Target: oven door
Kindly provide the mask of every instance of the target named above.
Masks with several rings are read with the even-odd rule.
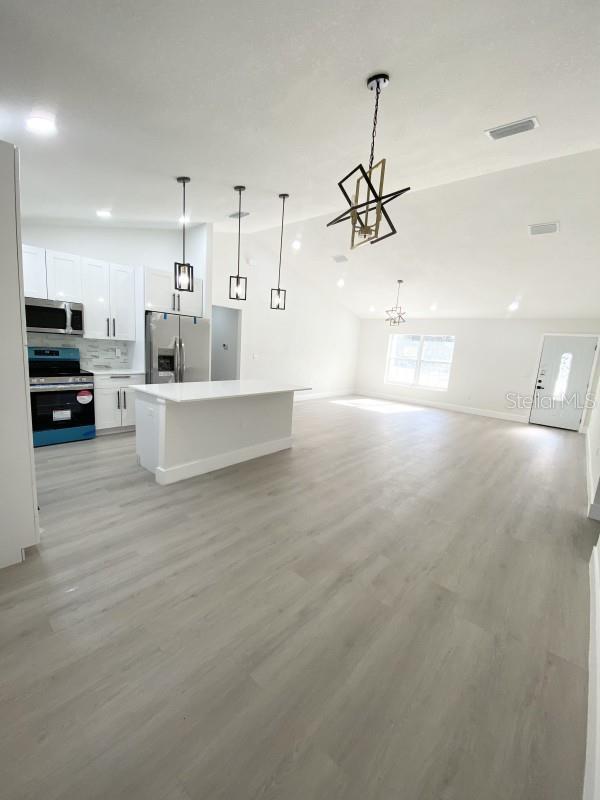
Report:
[[[65,442],[94,438],[96,434],[95,421],[93,383],[87,384],[58,384],[50,386],[35,385],[30,387],[34,447]]]

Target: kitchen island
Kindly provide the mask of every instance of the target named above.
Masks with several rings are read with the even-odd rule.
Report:
[[[230,380],[138,385],[129,387],[135,392],[136,420],[136,451],[139,464],[153,473],[158,484],[168,484],[292,447],[292,419],[294,392],[308,390],[303,387],[256,380]]]

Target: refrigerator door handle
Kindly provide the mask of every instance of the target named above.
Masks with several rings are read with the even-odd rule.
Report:
[[[179,341],[178,337],[175,337],[174,342],[174,382],[180,382],[180,366],[179,345]]]
[[[176,296],[174,292],[172,295],[172,310],[175,311],[176,309],[176,299],[175,301]]]
[[[180,382],[184,382],[185,364],[185,349],[182,337],[179,339],[180,347]]]

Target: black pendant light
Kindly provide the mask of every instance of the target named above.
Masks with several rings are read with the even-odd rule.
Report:
[[[241,219],[242,215],[241,206],[241,200],[242,192],[245,191],[245,186],[238,185],[233,188],[239,194],[238,213],[238,237],[237,260],[237,274],[229,277],[229,298],[232,300],[247,300],[247,278],[240,275],[240,260],[241,238]]]
[[[271,289],[271,297],[270,308],[274,310],[285,310],[286,304],[286,291],[280,288],[283,237],[285,208],[285,202],[289,195],[290,194],[282,193],[278,195],[282,202],[282,214],[281,223],[280,246],[278,276],[278,285],[276,289],[275,288]]]
[[[351,250],[365,243],[374,244],[395,234],[396,230],[385,207],[391,201],[409,191],[410,187],[384,194],[385,158],[374,164],[374,151],[381,89],[388,85],[390,76],[385,73],[379,73],[368,78],[366,87],[375,92],[375,105],[373,119],[369,165],[367,171],[361,163],[337,183],[349,207],[340,215],[327,224],[331,226],[349,220],[351,221]],[[386,223],[381,230],[382,221]]]
[[[194,292],[193,266],[186,262],[185,243],[186,221],[186,184],[190,182],[190,177],[179,176],[176,181],[182,185],[183,195],[182,238],[182,262],[174,262],[174,286],[177,291],[185,291]]]
[[[397,293],[396,305],[390,309],[386,310],[387,317],[386,322],[391,326],[397,326],[407,321],[405,317],[406,311],[402,309],[399,303],[399,293],[403,280],[398,278],[397,282],[398,286]]]

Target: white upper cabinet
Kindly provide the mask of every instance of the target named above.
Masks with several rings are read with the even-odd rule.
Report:
[[[190,292],[184,291],[178,293],[177,304],[179,313],[192,316],[203,317],[203,284],[201,279],[194,278],[194,291]]]
[[[108,262],[87,258],[82,258],[82,276],[84,315],[84,334],[85,338],[104,339],[110,338],[111,330],[110,283],[110,268]]]
[[[133,267],[114,264],[110,264],[110,310],[111,314],[110,331],[112,337],[121,340],[135,340],[136,336],[135,319],[135,271]]]
[[[83,301],[81,266],[81,258],[75,255],[46,250],[46,263],[48,298],[53,300],[77,302]]]
[[[188,292],[184,291],[180,292],[174,289],[174,272],[147,269],[145,275],[145,306],[147,310],[184,314],[199,317],[203,315],[202,279],[194,279],[194,292]]]
[[[147,310],[167,312],[177,312],[176,293],[174,289],[174,278],[173,273],[165,271],[147,269],[145,275],[145,306]]]
[[[82,262],[82,272],[85,338],[98,339],[114,339],[126,341],[134,341],[136,337],[135,315],[135,271],[133,267],[114,264],[99,260],[84,258]]]
[[[48,299],[48,294],[46,276],[46,250],[42,248],[26,245],[22,245],[23,263],[24,293],[25,297]]]

